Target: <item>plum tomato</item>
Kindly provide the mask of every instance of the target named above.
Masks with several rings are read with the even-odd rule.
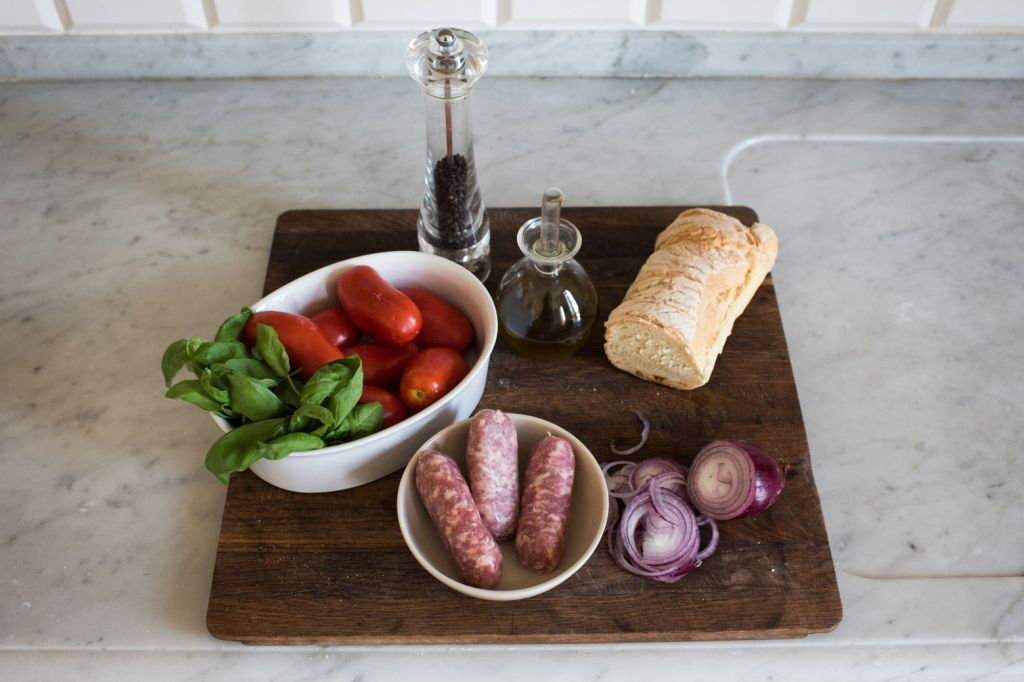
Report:
[[[460,382],[470,370],[461,354],[449,348],[441,347],[422,349],[406,366],[402,376],[399,392],[399,396],[403,403],[413,411],[420,410],[437,401]]]
[[[450,348],[461,354],[466,352],[473,340],[474,331],[469,319],[457,309],[430,291],[420,288],[404,288],[399,290],[410,298],[420,310],[422,315],[422,327],[415,341],[422,348],[438,346]]]
[[[379,342],[391,345],[402,345],[412,342],[420,331],[422,324],[422,316],[420,310],[410,298],[384,280],[375,269],[369,266],[355,266],[346,270],[338,280],[337,288],[339,300],[346,313],[359,328]]]
[[[264,324],[273,328],[277,333],[282,345],[287,353],[292,370],[299,370],[299,377],[306,380],[321,367],[331,361],[342,357],[341,351],[333,345],[318,325],[309,318],[291,313],[275,311],[261,311],[253,314],[247,322],[243,332],[243,340],[250,348],[255,346],[257,337],[257,324]]]
[[[362,362],[364,383],[389,389],[397,386],[407,363],[416,355],[419,350],[415,344],[408,344],[401,346],[392,346],[370,343],[353,345],[344,350],[344,356],[358,355]]]
[[[344,311],[340,308],[329,308],[310,317],[321,329],[330,341],[339,349],[343,349],[355,343],[361,337],[361,332]]]
[[[364,385],[361,397],[358,401],[359,404],[375,401],[381,403],[383,410],[382,428],[387,428],[406,419],[410,414],[407,408],[394,393],[372,385]]]

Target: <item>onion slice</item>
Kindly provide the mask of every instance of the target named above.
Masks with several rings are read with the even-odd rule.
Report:
[[[602,471],[605,475],[609,491],[610,497],[614,499],[628,499],[636,494],[630,483],[630,479],[632,471],[637,465],[632,462],[620,460],[606,463],[601,466]],[[621,467],[613,473],[610,471],[616,467]]]
[[[679,464],[673,460],[659,457],[646,460],[637,464],[630,472],[630,485],[635,490],[640,490],[646,485],[648,481],[661,475],[668,473],[678,474],[685,477],[685,469]]]
[[[639,411],[633,409],[633,413],[638,417],[642,425],[642,429],[640,441],[635,445],[627,449],[621,449],[617,448],[615,439],[610,444],[610,449],[614,454],[622,456],[636,454],[646,443],[650,433],[650,424],[648,419]]]
[[[688,494],[693,505],[703,514],[712,519],[723,520],[742,518],[756,514],[768,508],[776,500],[783,489],[785,481],[783,469],[773,457],[759,448],[743,441],[716,440],[710,443],[701,450],[693,461],[687,479]]]
[[[670,583],[679,580],[701,564],[717,548],[718,532],[715,521],[705,516],[697,517],[683,498],[667,489],[652,483],[647,490],[639,494],[627,503],[617,526],[608,533],[608,551],[619,566],[632,573],[658,581]],[[703,524],[711,527],[711,538],[701,550],[700,528]]]

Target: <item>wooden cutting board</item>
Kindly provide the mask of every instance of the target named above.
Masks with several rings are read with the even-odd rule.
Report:
[[[627,574],[614,564],[602,546],[576,575],[548,593],[518,602],[484,602],[449,590],[423,570],[408,552],[397,526],[395,501],[400,472],[353,490],[322,494],[297,494],[274,488],[249,473],[233,476],[228,489],[207,617],[208,630],[218,638],[254,644],[537,643],[670,641],[800,637],[833,629],[843,613],[775,293],[769,277],[737,323],[708,385],[693,391],[678,391],[648,383],[614,369],[603,356],[601,325],[578,355],[566,361],[539,363],[517,356],[500,340],[494,352],[482,406],[535,415],[561,425],[581,439],[602,462],[613,458],[607,446],[612,439],[635,440],[639,429],[630,409],[639,409],[651,418],[652,433],[640,457],[669,456],[688,463],[702,445],[715,438],[738,438],[762,445],[790,466],[784,493],[771,509],[755,518],[722,523],[719,550],[699,569],[674,585],[655,583]],[[415,210],[292,211],[279,216],[264,288],[266,293],[320,266],[370,252],[416,248]],[[563,216],[581,228],[584,243],[578,258],[597,284],[602,321],[621,298],[654,245],[655,237],[684,207],[566,208]],[[494,292],[503,272],[520,257],[515,238],[517,227],[536,213],[535,209],[491,209],[493,270],[487,286]],[[756,214],[746,207],[718,207],[749,225]]]

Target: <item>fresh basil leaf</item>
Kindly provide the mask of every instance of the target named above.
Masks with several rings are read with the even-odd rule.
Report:
[[[335,423],[322,438],[329,444],[334,444],[346,442],[351,431],[351,427],[347,418],[340,423]]]
[[[257,339],[256,348],[266,364],[279,377],[289,377],[290,369],[289,357],[274,328],[264,324],[257,324]]]
[[[363,375],[361,363],[356,355],[336,362],[346,363],[355,370],[352,377],[347,384],[338,387],[328,400],[327,405],[334,415],[335,426],[339,427],[345,422],[346,418],[353,410],[362,394],[363,384]],[[341,435],[332,433],[335,438]]]
[[[199,347],[196,351],[192,359],[196,362],[206,366],[210,366],[219,363],[223,363],[230,359],[247,357],[248,352],[244,344],[239,341],[216,341],[206,343]]]
[[[187,340],[181,339],[170,344],[163,354],[161,361],[161,369],[165,382],[165,387],[170,387],[173,380],[176,375],[182,368],[188,359],[187,350]]]
[[[355,440],[369,435],[379,430],[383,420],[383,408],[380,402],[372,401],[355,407],[346,419],[349,425],[349,440]]]
[[[349,364],[342,360],[330,362],[322,367],[311,377],[302,390],[300,396],[300,403],[306,405],[319,405],[330,396],[337,392],[341,388],[350,384],[354,373]]]
[[[187,355],[190,360],[194,360],[199,349],[210,342],[205,339],[198,337],[194,337],[186,340],[186,349]]]
[[[260,361],[249,357],[241,357],[227,360],[223,365],[230,369],[255,379],[273,381],[268,386],[276,386],[279,382],[276,376],[267,365]],[[217,370],[218,365],[212,367]],[[266,385],[265,381],[260,381]]]
[[[294,452],[313,450],[324,447],[324,441],[315,435],[299,432],[284,435],[265,443],[259,443],[257,449],[263,458],[274,460],[280,459]]]
[[[197,362],[196,356],[200,349],[209,344],[210,342],[203,338],[195,337],[187,340],[185,349],[188,360],[186,364],[188,368],[197,378],[201,377],[202,372],[205,368],[204,363]]]
[[[230,372],[227,376],[231,386],[231,395],[230,408],[254,422],[270,418],[278,414],[283,407],[283,403],[270,389],[259,382],[243,374],[236,372]]]
[[[340,424],[354,409],[362,393],[362,382],[353,380],[339,390],[329,398],[327,405],[334,416],[335,424]]]
[[[206,468],[217,476],[222,482],[227,483],[231,473],[245,470],[254,462],[262,457],[258,447],[261,442],[280,436],[284,426],[284,417],[254,422],[240,426],[224,434],[213,444],[207,453],[205,462]]]
[[[252,311],[247,307],[243,307],[239,313],[228,318],[221,324],[216,333],[214,341],[237,341],[240,337],[247,321],[252,315]]]
[[[301,404],[299,400],[303,385],[300,381],[281,381],[277,386],[273,388],[275,394],[287,405],[296,408]]]
[[[326,432],[334,423],[334,417],[332,412],[323,406],[303,404],[290,416],[288,423],[288,428],[289,432],[307,431],[310,421],[316,421],[321,425],[316,429],[310,432],[316,435],[320,435]]]
[[[199,380],[191,379],[193,380],[184,380],[173,385],[165,392],[165,397],[188,402],[207,411],[219,412],[222,405],[206,393]]]
[[[205,392],[222,406],[230,403],[230,394],[226,387],[231,385],[227,383],[226,372],[223,370],[218,370],[204,369],[200,377],[200,383]]]

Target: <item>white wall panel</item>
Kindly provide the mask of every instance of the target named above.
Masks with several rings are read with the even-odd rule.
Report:
[[[65,0],[70,18],[72,30],[82,32],[145,32],[191,30],[207,27],[202,0]]]
[[[0,0],[0,34],[71,32],[125,34],[215,29],[222,32],[247,31],[389,30],[416,30],[448,24],[472,28],[582,30],[595,28],[740,31],[759,30],[784,30],[848,32],[931,31],[974,33],[997,32],[1024,33],[1024,0]]]
[[[510,23],[549,26],[565,27],[566,24],[583,27],[598,25],[610,25],[627,26],[634,25],[637,18],[636,5],[628,0],[510,0]]]
[[[789,0],[716,0],[712,2],[707,0],[661,0],[661,9],[659,23],[681,28],[784,28],[788,16]]]
[[[387,27],[418,28],[424,30],[442,25],[454,25],[460,27],[479,27],[484,23],[483,14],[483,3],[479,0],[362,0],[362,20],[366,27]]]
[[[959,30],[975,29],[985,31],[998,31],[1003,30],[1016,32],[1024,30],[1024,0],[951,0],[940,10],[944,15],[941,26]]]
[[[0,0],[0,33],[48,33],[64,30],[61,18],[52,0]]]
[[[350,25],[348,4],[348,0],[243,0],[215,0],[216,27],[220,29],[253,30],[275,30],[330,29]]]
[[[809,0],[804,21],[798,28],[815,28],[847,30],[915,30],[927,25],[934,3],[929,0]]]

